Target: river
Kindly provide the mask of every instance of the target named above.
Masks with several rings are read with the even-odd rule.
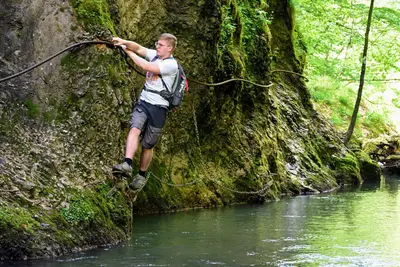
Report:
[[[387,177],[379,183],[373,184],[365,183],[361,186],[325,194],[284,197],[279,201],[266,203],[262,205],[240,205],[208,210],[196,210],[163,215],[140,216],[134,218],[132,239],[120,245],[84,252],[55,259],[12,263],[0,262],[0,267],[9,266],[58,267],[79,266],[196,266],[318,266],[400,266],[400,177]]]

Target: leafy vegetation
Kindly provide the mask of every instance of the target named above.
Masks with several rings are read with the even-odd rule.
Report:
[[[247,71],[244,68],[245,65],[252,65],[246,63],[258,61],[262,58],[259,54],[259,47],[266,47],[266,40],[270,38],[270,35],[268,26],[271,22],[268,6],[264,0],[259,0],[250,2],[244,1],[233,1],[229,4],[222,7],[222,16],[221,31],[218,48],[219,59],[219,63],[226,62],[235,62],[234,66],[220,66],[220,69],[230,69],[234,72],[242,74]],[[247,70],[249,75],[259,71],[263,73],[264,70],[256,70]],[[230,54],[230,60],[223,59],[225,54]]]
[[[76,224],[82,221],[88,221],[93,218],[94,214],[94,212],[91,207],[91,204],[84,197],[80,197],[74,201],[73,200],[68,208],[64,208],[61,212],[62,215],[66,220],[67,221],[72,224]]]
[[[301,31],[308,50],[308,60],[305,71],[309,79],[309,88],[317,110],[325,114],[339,130],[344,131],[348,127],[357,93],[361,64],[361,58],[364,41],[364,35],[367,22],[369,2],[350,0],[340,1],[330,0],[326,1],[294,0],[293,3],[296,9],[296,22]],[[372,22],[363,97],[356,127],[355,137],[374,137],[383,133],[388,133],[394,130],[395,119],[399,112],[398,97],[400,90],[398,82],[400,71],[400,26],[400,12],[395,3],[376,1]],[[388,6],[382,7],[383,2]]]

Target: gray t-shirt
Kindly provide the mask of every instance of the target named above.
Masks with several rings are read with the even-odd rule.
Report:
[[[176,60],[170,59],[166,59],[162,60],[157,58],[154,62],[158,63],[162,77],[169,90],[172,88],[173,84],[178,73],[178,66]],[[140,100],[146,101],[148,103],[155,105],[168,107],[169,105],[168,101],[164,99],[161,95],[151,92],[144,90],[143,89],[140,96]],[[159,91],[166,90],[163,84],[159,75],[151,72],[146,72],[146,80],[145,87],[150,90]],[[151,49],[147,49],[146,57],[145,57],[148,61],[152,61],[156,57],[157,53],[156,50]]]

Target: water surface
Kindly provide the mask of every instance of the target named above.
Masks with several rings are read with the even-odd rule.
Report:
[[[135,217],[134,221],[132,239],[120,245],[72,255],[52,260],[14,263],[0,263],[0,267],[7,266],[42,266],[46,267],[61,266],[201,266],[355,266],[400,266],[400,177],[387,177],[377,184],[367,184],[340,192],[326,194],[290,197],[283,198],[279,201],[258,205],[242,205],[209,210],[199,210],[172,214]]]

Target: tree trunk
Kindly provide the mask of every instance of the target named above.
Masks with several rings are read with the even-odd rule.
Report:
[[[372,18],[372,14],[373,10],[374,0],[371,0],[370,6],[366,31],[365,36],[365,41],[363,54],[362,61],[362,65],[360,79],[360,83],[357,97],[350,124],[345,138],[344,143],[347,146],[348,143],[351,138],[356,122],[358,112],[362,96],[362,92],[364,83],[364,79],[366,67],[367,52],[368,48],[369,36],[370,29]]]

